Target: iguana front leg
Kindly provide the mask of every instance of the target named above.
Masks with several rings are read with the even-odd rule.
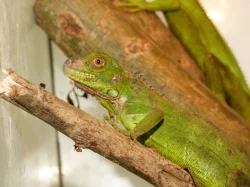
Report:
[[[130,136],[134,139],[144,134],[160,123],[164,118],[164,114],[160,109],[156,108],[151,108],[142,104],[136,103],[130,103],[125,105],[122,111],[121,110],[120,118],[123,124],[128,130],[130,132]]]
[[[114,107],[110,101],[103,99],[98,99],[98,101],[102,106],[108,110],[110,118],[111,118],[117,115],[117,113]]]
[[[118,114],[115,109],[111,102],[109,101],[104,99],[100,99],[98,100],[101,105],[108,110],[109,115],[105,115],[103,116],[105,121],[106,121],[117,131],[125,135],[129,136],[131,134],[125,130],[124,130],[120,128],[119,127],[120,120],[119,119],[117,116],[118,116]]]
[[[151,2],[147,2],[144,0],[128,0],[128,1],[116,4],[117,7],[130,7],[130,12],[136,12],[142,10],[159,11],[159,10],[170,11],[177,10],[179,7],[179,0],[155,0]]]

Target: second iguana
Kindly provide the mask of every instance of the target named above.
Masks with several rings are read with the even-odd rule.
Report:
[[[169,27],[194,59],[203,73],[205,77],[206,84],[210,90],[216,94],[216,96],[225,101],[235,110],[245,118],[250,123],[250,90],[242,72],[233,54],[228,46],[204,11],[198,0],[154,0],[150,2],[146,2],[145,0],[126,0],[125,2],[117,3],[117,7],[130,7],[130,12],[136,12],[142,10],[157,11],[163,11]]]
[[[148,88],[139,78],[128,75],[118,63],[111,57],[106,54],[94,52],[84,57],[79,56],[71,58],[64,63],[64,73],[71,79],[75,86],[95,96],[98,100],[109,112],[109,116],[104,117],[112,125],[121,132],[128,135],[146,145],[155,149],[164,156],[182,167],[187,169],[193,177],[197,186],[215,187],[222,186],[227,186],[231,187],[240,186],[250,186],[250,162],[244,153],[240,152],[236,145],[221,131],[214,126],[195,114],[187,111],[165,97]],[[120,122],[126,127],[127,131],[120,130],[117,126]]]

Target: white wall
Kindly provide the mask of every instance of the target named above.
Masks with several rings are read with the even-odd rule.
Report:
[[[0,98],[0,187],[41,187],[58,186],[57,163],[57,154],[55,132],[56,131],[40,120],[15,107]],[[44,32],[35,24],[32,9],[35,0],[27,0],[23,1],[13,0],[0,0],[0,67],[13,69],[22,76],[35,83],[44,82],[49,90],[51,90],[51,82],[48,47],[48,39]],[[0,80],[6,76],[0,72]]]

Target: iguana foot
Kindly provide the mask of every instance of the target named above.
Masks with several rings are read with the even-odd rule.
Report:
[[[137,132],[133,130],[131,131],[130,132],[130,137],[132,140],[136,140],[138,137],[142,135],[142,134]]]
[[[148,3],[146,2],[144,1],[146,0],[127,0],[126,2],[116,3],[115,6],[118,7],[124,7],[129,8],[129,12],[133,13],[137,12],[141,10],[146,10],[147,8]]]
[[[123,134],[123,135],[130,136],[130,132],[119,128],[114,119],[115,118],[111,118],[107,115],[104,115],[104,120],[105,120],[117,131]]]

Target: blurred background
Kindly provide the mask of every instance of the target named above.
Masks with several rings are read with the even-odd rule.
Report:
[[[67,187],[148,187],[153,186],[117,165],[98,155],[89,150],[84,150],[80,153],[74,151],[74,142],[62,134],[58,133],[52,128],[43,122],[2,100],[0,100],[0,187],[58,187],[62,186]],[[55,93],[59,97],[66,100],[67,95],[71,89],[71,86],[62,72],[62,68],[63,62],[67,59],[57,46],[49,40],[46,34],[35,23],[32,8],[35,0],[27,0],[23,1],[13,0],[0,0],[0,67],[4,69],[9,67],[25,78],[37,84],[41,82],[45,83],[48,90]],[[250,83],[250,4],[250,0],[202,0],[200,1],[206,10],[208,15],[220,31],[228,43],[238,60],[248,82]],[[101,120],[105,111],[99,107],[94,98],[89,97],[88,99],[82,98],[80,100],[82,109]],[[59,159],[61,163],[62,176],[59,176]],[[1,71],[0,77],[1,79],[5,76]],[[160,12],[158,15],[162,16]]]

